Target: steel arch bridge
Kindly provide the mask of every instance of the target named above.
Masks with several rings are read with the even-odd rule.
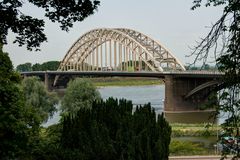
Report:
[[[185,71],[185,67],[171,52],[158,42],[154,40],[148,36],[144,34],[134,30],[123,28],[98,28],[90,31],[82,35],[70,48],[67,52],[65,56],[59,66],[58,70],[63,71],[131,71],[129,72],[138,71],[144,71],[161,72],[174,70],[175,71]]]

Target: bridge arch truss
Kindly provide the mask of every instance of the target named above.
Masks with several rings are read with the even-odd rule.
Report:
[[[63,59],[60,65],[58,70],[66,71],[70,70],[73,71],[147,71],[160,72],[174,70],[185,71],[183,64],[168,50],[162,45],[158,42],[149,37],[144,34],[131,29],[119,28],[110,29],[108,28],[101,28],[92,30],[84,34],[72,45]]]

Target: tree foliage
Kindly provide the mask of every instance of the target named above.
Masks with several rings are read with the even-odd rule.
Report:
[[[52,71],[56,71],[58,69],[60,62],[58,61],[47,61],[49,62],[45,62],[41,64],[41,66],[40,70],[35,70],[38,71],[48,71],[46,70]]]
[[[42,69],[41,64],[37,63],[33,65],[32,66],[32,70],[35,71],[41,71]]]
[[[72,114],[64,117],[63,126],[60,145],[62,149],[61,156],[64,159],[78,159],[78,157],[85,159],[139,159],[137,160],[146,159],[168,159],[171,133],[171,128],[163,117],[163,114],[158,116],[157,120],[155,112],[149,104],[142,107],[137,107],[136,111],[132,113],[133,106],[131,101],[127,101],[123,99],[118,100],[110,98],[105,101],[95,101],[92,106],[91,110],[84,108],[79,109],[79,111],[72,116]]]
[[[65,94],[61,103],[61,107],[63,112],[63,114],[71,113],[71,114],[75,113],[81,108],[85,108],[90,109],[92,105],[93,102],[100,99],[100,93],[97,91],[95,86],[89,81],[85,79],[83,79],[77,78],[77,79],[70,81],[68,84]]]
[[[192,55],[196,56],[195,62],[198,60],[202,60],[204,64],[206,62],[210,52],[213,51],[215,55],[217,64],[219,70],[225,73],[223,80],[224,85],[224,89],[219,92],[218,104],[216,107],[218,116],[222,112],[226,113],[228,118],[224,122],[223,127],[226,133],[235,137],[240,137],[240,130],[239,132],[240,124],[240,71],[239,73],[240,65],[240,4],[239,0],[206,0],[205,6],[211,6],[209,5],[217,6],[222,5],[224,6],[223,13],[219,20],[211,27],[210,31],[206,37],[197,45]],[[201,6],[203,0],[195,0],[194,5],[192,9],[194,9]],[[239,143],[237,140],[237,148],[235,148],[237,158],[240,157],[240,152]]]
[[[32,127],[32,124],[29,120],[34,121],[32,114],[29,109],[25,107],[24,98],[22,93],[19,87],[20,81],[20,75],[13,71],[13,67],[8,54],[2,51],[2,44],[0,47],[0,98],[0,143],[0,155],[1,159],[16,159],[22,156],[28,147],[29,135],[29,128],[27,127]]]
[[[57,94],[48,92],[43,83],[36,77],[26,77],[22,82],[23,91],[25,98],[27,106],[33,107],[36,111],[37,112],[40,119],[40,122],[45,122],[47,121],[49,117],[53,116],[54,112],[56,111],[56,107],[55,107],[58,102]]]
[[[98,7],[101,1],[95,0],[83,0],[79,1],[73,0],[64,1],[52,0],[45,1],[39,0],[15,0],[11,1],[7,0],[0,1],[0,43],[7,44],[7,37],[9,30],[17,34],[16,38],[14,42],[19,44],[19,46],[26,45],[27,49],[30,50],[34,49],[39,50],[40,43],[41,43],[47,40],[46,36],[44,33],[44,28],[45,24],[44,20],[32,17],[32,16],[24,14],[21,9],[25,3],[30,3],[40,8],[44,9],[45,13],[45,17],[49,18],[52,22],[56,22],[60,23],[60,26],[62,30],[68,31],[70,27],[72,27],[74,22],[78,21],[82,21],[89,16],[93,14]]]
[[[27,63],[21,64],[16,67],[16,70],[20,72],[33,71],[56,71],[58,69],[60,62],[58,61],[49,61],[45,62],[41,64],[37,63],[32,65],[31,63]]]
[[[18,65],[16,68],[17,71],[21,72],[32,71],[32,64],[28,62],[28,63]]]
[[[25,15],[21,9],[25,3],[30,3],[45,10],[45,16],[49,18],[52,22],[59,22],[62,30],[68,31],[74,22],[83,20],[95,12],[100,3],[98,0],[87,0],[79,1],[71,0],[65,1],[51,0],[47,1],[37,0],[2,0],[0,3],[0,73],[0,141],[0,159],[36,159],[34,154],[45,153],[41,149],[41,139],[39,136],[39,129],[40,121],[46,119],[47,115],[43,111],[54,112],[52,107],[53,102],[45,92],[43,89],[41,84],[35,82],[31,83],[34,86],[29,86],[29,84],[24,84],[24,95],[20,86],[20,77],[17,73],[13,71],[13,66],[7,54],[2,52],[2,44],[7,44],[7,36],[10,30],[16,35],[14,42],[21,46],[26,45],[28,50],[38,50],[41,43],[47,40],[46,36],[44,33],[44,27],[45,23],[42,19],[38,19],[26,14]],[[19,67],[19,70],[23,71],[30,70],[29,65]],[[44,100],[37,96],[39,96],[40,94]],[[40,114],[40,119],[38,115],[38,114]]]
[[[45,62],[41,64],[37,63],[33,65],[32,66],[32,70],[35,71],[48,71],[46,70],[52,71],[56,71],[58,69],[60,62],[58,61],[47,61],[49,62]]]

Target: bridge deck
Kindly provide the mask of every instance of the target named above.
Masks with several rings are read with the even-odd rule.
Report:
[[[30,72],[21,72],[22,75],[31,76],[42,76],[46,74],[55,76],[56,75],[69,75],[88,76],[112,76],[131,77],[150,77],[163,78],[166,76],[170,75],[178,77],[204,77],[208,78],[213,77],[221,77],[225,74],[221,72],[214,72],[200,71],[190,72],[192,71],[176,72],[177,71],[173,72],[130,72],[110,71],[32,71]]]

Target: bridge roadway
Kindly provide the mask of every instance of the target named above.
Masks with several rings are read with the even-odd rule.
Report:
[[[177,71],[171,72],[140,72],[142,71],[136,72],[116,71],[31,71],[29,72],[21,72],[21,75],[26,76],[43,76],[46,74],[55,76],[60,75],[58,76],[65,75],[87,76],[110,76],[129,77],[150,77],[161,78],[165,78],[165,76],[173,76],[177,77],[200,78],[218,78],[223,76],[224,75],[222,72],[218,72],[200,71],[183,71],[175,72]]]
[[[186,118],[186,114],[189,114],[189,117],[195,117],[196,122],[201,122],[201,123],[209,121],[209,116],[213,110],[206,111],[202,111],[200,108],[210,100],[208,98],[211,92],[217,88],[221,88],[222,83],[221,78],[225,74],[218,72],[196,71],[155,72],[140,72],[100,71],[34,71],[32,72],[22,72],[21,75],[25,77],[30,76],[39,76],[45,83],[45,85],[49,90],[61,88],[65,88],[69,80],[77,77],[96,76],[109,77],[113,76],[124,77],[151,77],[160,78],[164,80],[165,86],[165,90],[164,109],[165,117],[173,122],[187,123],[192,121]],[[55,77],[59,77],[57,82]],[[184,116],[184,121],[182,117],[182,116]]]

